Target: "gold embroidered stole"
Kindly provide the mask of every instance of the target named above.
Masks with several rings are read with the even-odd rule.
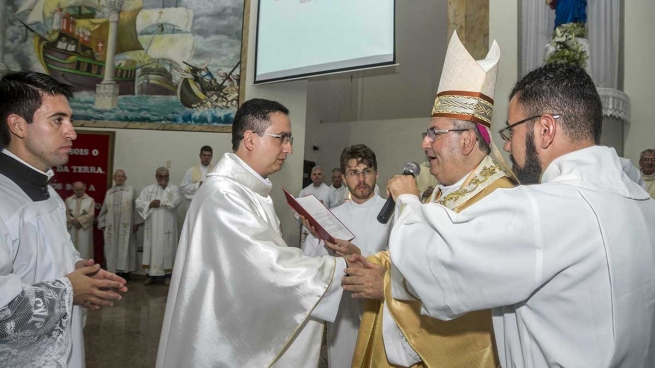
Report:
[[[411,367],[468,368],[494,368],[499,366],[493,334],[493,328],[490,310],[472,312],[452,321],[442,321],[421,315],[421,302],[415,302],[394,300],[391,296],[390,272],[385,274],[385,297],[390,313],[412,347],[423,360]],[[508,176],[490,156],[487,156],[467,178],[459,189],[441,198],[437,189],[430,199],[457,212],[461,211],[477,202],[497,188],[510,188],[515,186]],[[382,334],[383,302],[367,300],[365,304],[352,365],[353,368],[392,368],[387,359]],[[390,269],[391,263],[388,251],[368,257],[369,261]]]

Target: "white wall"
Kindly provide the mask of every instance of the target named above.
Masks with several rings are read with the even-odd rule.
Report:
[[[655,148],[655,125],[653,121],[652,106],[652,88],[655,84],[655,73],[653,69],[653,60],[655,60],[655,43],[651,37],[655,32],[655,22],[652,21],[652,17],[655,13],[655,1],[624,1],[625,14],[624,31],[624,92],[628,94],[631,100],[631,123],[625,125],[624,132],[625,141],[624,156],[631,159],[637,165],[640,152],[648,148]]]
[[[386,197],[386,182],[392,176],[401,172],[405,163],[409,161],[423,162],[425,156],[420,148],[420,133],[427,128],[433,100],[437,89],[446,49],[446,26],[440,29],[437,20],[432,20],[422,24],[420,14],[414,14],[418,19],[399,17],[404,13],[400,12],[397,23],[409,26],[415,22],[422,25],[413,28],[412,32],[433,40],[435,45],[442,38],[441,49],[431,53],[426,51],[425,44],[404,41],[408,54],[415,58],[421,58],[423,63],[438,66],[438,70],[434,71],[423,70],[413,72],[423,80],[423,85],[428,81],[433,84],[434,90],[422,89],[415,91],[392,91],[398,101],[420,100],[422,105],[419,109],[417,105],[415,111],[421,111],[417,118],[376,120],[336,123],[331,122],[318,123],[319,116],[311,114],[317,111],[330,111],[325,107],[330,105],[330,100],[325,97],[314,100],[312,86],[313,80],[309,82],[308,101],[322,105],[316,108],[308,104],[307,137],[307,146],[305,152],[307,159],[314,160],[326,169],[339,166],[339,154],[346,145],[362,143],[367,145],[376,152],[380,174],[378,181],[381,195]],[[494,132],[494,139],[502,152],[503,141],[496,132],[505,125],[509,95],[518,75],[518,0],[490,0],[490,41],[497,40],[501,49],[501,58],[497,83],[492,128]],[[380,107],[381,111],[389,111],[394,105]],[[439,9],[443,5],[433,2],[433,9]],[[425,8],[419,8],[428,16],[432,13]],[[338,91],[338,85],[333,84],[331,93]],[[311,145],[319,146],[319,151],[311,151]],[[383,93],[391,94],[392,90],[386,89]]]
[[[307,131],[305,153],[307,160],[313,160],[324,155],[312,151],[312,146],[318,146],[320,151],[324,151],[328,145],[333,145],[332,136],[326,137],[318,133],[324,131],[319,126],[321,121],[325,124],[339,122],[364,121],[415,118],[429,116],[438,85],[448,40],[447,0],[413,0],[396,2],[396,49],[398,66],[316,78],[310,79],[308,83],[307,100]]]

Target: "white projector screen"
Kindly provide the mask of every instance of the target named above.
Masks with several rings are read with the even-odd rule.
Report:
[[[394,16],[395,0],[259,0],[255,65],[255,84],[368,67],[395,64],[395,33]]]

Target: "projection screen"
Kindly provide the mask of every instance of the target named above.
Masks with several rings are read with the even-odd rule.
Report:
[[[257,39],[255,61],[255,84],[310,76],[335,72],[395,64],[395,33],[394,16],[395,0],[259,0],[257,24]]]

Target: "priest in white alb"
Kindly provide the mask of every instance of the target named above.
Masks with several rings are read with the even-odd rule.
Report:
[[[155,281],[154,277],[165,277],[164,284],[169,285],[174,263],[178,237],[176,210],[181,200],[178,187],[169,183],[169,170],[164,167],[159,167],[156,171],[156,183],[145,187],[136,201],[136,209],[145,222],[142,265],[149,276],[143,284],[150,285]]]
[[[389,223],[383,224],[377,220],[377,216],[384,205],[386,200],[377,195],[374,190],[378,175],[376,154],[364,144],[358,144],[344,148],[340,158],[341,166],[340,174],[345,173],[346,184],[352,200],[330,210],[356,237],[350,241],[337,239],[337,244],[327,243],[317,237],[315,232],[308,236],[303,247],[304,254],[312,256],[332,254],[340,255],[344,253],[351,254],[355,253],[368,256],[386,249],[390,228]],[[353,358],[353,354],[357,340],[363,306],[363,302],[353,299],[350,294],[346,293],[341,301],[338,314],[334,322],[327,324],[328,362],[330,367],[349,367]]]
[[[602,125],[602,104],[594,83],[584,69],[573,65],[549,64],[532,71],[517,83],[510,95],[507,126],[500,131],[512,160],[514,172],[523,185],[509,189],[497,189],[467,210],[457,213],[437,203],[421,204],[413,178],[397,176],[390,180],[387,187],[402,212],[395,222],[390,238],[392,293],[393,299],[410,300],[417,297],[421,300],[424,314],[443,320],[451,320],[475,310],[492,309],[495,339],[502,367],[651,368],[655,358],[655,204],[646,191],[628,177],[615,150],[599,145]],[[443,108],[461,105],[465,99],[447,97]]]
[[[235,115],[232,131],[232,153],[225,153],[197,193],[189,209],[181,235],[174,274],[168,296],[156,366],[160,368],[195,367],[270,367],[317,368],[324,321],[334,321],[342,294],[340,279],[346,266],[344,259],[331,256],[307,257],[297,247],[288,247],[282,237],[280,224],[270,194],[272,186],[269,176],[280,170],[292,151],[293,138],[287,109],[277,102],[259,99],[244,102]]]
[[[136,211],[135,202],[137,198],[137,192],[133,187],[125,183],[127,179],[126,172],[120,168],[114,171],[113,179],[116,184],[107,191],[98,219],[98,228],[104,232],[104,252],[107,270],[116,273],[125,278],[129,277],[129,273],[137,269],[137,250],[135,233],[144,220]]]
[[[213,156],[213,150],[211,146],[206,145],[201,148],[199,156],[200,160],[200,164],[192,167],[187,170],[179,186],[179,191],[184,198],[185,206],[185,213],[191,203],[194,195],[206,178],[208,173],[213,169],[213,165],[211,163]]]
[[[73,243],[80,253],[81,258],[86,259],[93,259],[94,252],[93,247],[93,224],[95,216],[95,200],[85,193],[86,187],[84,183],[78,181],[73,183],[73,188],[74,194],[65,200],[67,227]]]

